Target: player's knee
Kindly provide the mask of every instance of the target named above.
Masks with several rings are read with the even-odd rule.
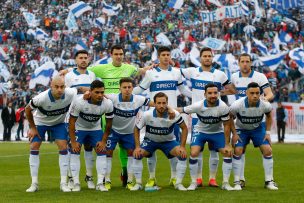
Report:
[[[195,150],[196,151],[192,150],[191,149],[190,155],[191,157],[196,158],[198,157],[200,152]]]
[[[234,155],[239,156],[241,156],[243,153],[243,148],[237,147],[234,149]]]
[[[32,142],[30,148],[32,150],[39,150],[40,148],[41,142]]]
[[[269,145],[265,145],[262,149],[262,152],[263,156],[272,156],[272,149]]]

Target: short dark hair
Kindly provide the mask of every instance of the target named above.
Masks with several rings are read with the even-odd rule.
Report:
[[[100,88],[105,87],[103,82],[99,80],[95,80],[91,83],[90,88],[92,90],[96,88]]]
[[[125,82],[130,83],[132,83],[133,86],[133,79],[129,77],[123,77],[125,78],[121,78],[119,82],[119,83],[121,87],[121,84]]]
[[[250,55],[251,54],[243,53],[239,56],[238,61],[240,62],[241,57],[249,57],[250,61],[252,61],[252,59]]]
[[[202,56],[203,52],[208,51],[210,51],[212,54],[212,49],[208,47],[205,47],[201,49],[200,52],[200,58]]]
[[[170,48],[166,46],[161,46],[157,49],[157,53],[159,57],[161,53],[166,51],[171,52],[171,48]]]
[[[247,89],[252,88],[260,88],[259,84],[255,82],[252,82],[247,85]]]
[[[166,99],[166,101],[168,101],[168,97],[165,93],[161,92],[157,92],[159,93],[155,94],[153,99],[154,103],[156,103],[156,99],[161,97],[165,97]]]
[[[114,49],[119,50],[121,50],[119,49],[123,50],[124,53],[124,49],[122,45],[116,44],[117,45],[113,45],[111,48],[110,53],[112,54],[114,50]]]
[[[75,53],[75,58],[80,54],[84,54],[89,55],[88,51],[84,50],[80,50]]]
[[[218,89],[218,86],[216,84],[212,83],[208,83],[205,87],[204,89],[206,93],[207,91],[208,88],[217,87]]]

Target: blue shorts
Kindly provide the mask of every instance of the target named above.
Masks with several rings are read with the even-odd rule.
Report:
[[[253,130],[237,130],[237,132],[239,136],[242,141],[238,141],[235,145],[235,147],[245,147],[249,143],[251,139],[255,147],[258,147],[262,145],[269,145],[269,142],[266,140],[264,140],[266,131],[265,129],[265,125],[261,124],[259,127]]]
[[[176,140],[179,144],[180,141],[181,132],[180,134],[180,128],[178,124],[175,124],[174,127],[173,132],[176,138]]]
[[[219,133],[208,134],[199,132],[195,132],[192,137],[190,146],[200,146],[202,149],[203,150],[205,144],[207,141],[210,145],[210,150],[214,150],[217,151],[221,148],[224,148],[225,146],[225,137],[223,132]]]
[[[80,130],[76,130],[76,141],[82,145],[82,144],[87,143],[94,147],[95,147],[97,143],[101,141],[103,136],[103,132],[102,130],[88,131]]]
[[[179,144],[176,140],[164,142],[155,142],[147,138],[145,138],[141,144],[141,148],[150,153],[151,156],[157,149],[160,149],[167,157],[168,158],[173,158],[174,156],[170,154],[171,150],[175,148],[177,146],[179,146]]]
[[[128,149],[134,150],[135,146],[134,135],[132,134],[120,134],[112,130],[112,132],[110,136],[108,137],[107,144],[107,149],[112,150],[114,150],[118,142],[124,149],[130,150]]]
[[[45,141],[45,134],[48,130],[49,131],[51,132],[51,136],[55,139],[53,140],[68,140],[68,127],[66,123],[62,123],[52,126],[37,125],[36,127],[41,138],[40,138],[37,136],[35,136],[31,142],[40,142]]]

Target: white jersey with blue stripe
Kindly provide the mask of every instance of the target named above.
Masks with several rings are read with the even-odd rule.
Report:
[[[256,82],[260,86],[261,92],[262,95],[264,89],[268,87],[270,87],[269,84],[269,83],[265,75],[259,72],[255,71],[252,70],[250,75],[247,77],[242,77],[241,72],[239,71],[231,75],[231,81],[235,86],[237,91],[236,98],[237,99],[241,98],[246,96],[246,92],[248,84],[252,82]]]
[[[137,117],[136,122],[136,126],[138,129],[142,129],[145,125],[146,127],[145,134],[145,138],[147,138],[155,142],[163,142],[175,140],[176,138],[174,134],[174,128],[175,124],[180,124],[184,121],[180,114],[176,111],[174,109],[175,113],[175,118],[173,119],[169,119],[168,114],[164,114],[164,117],[157,117],[156,109],[152,109],[150,110],[145,112],[139,117]]]
[[[192,91],[192,104],[193,104],[204,99],[205,99],[204,94],[204,89],[207,84],[211,83],[216,84],[219,90],[223,89],[224,86],[231,83],[225,73],[216,69],[213,68],[209,71],[205,71],[200,67],[198,68],[190,68],[180,69],[182,75],[187,79],[191,81]]]
[[[207,102],[207,100],[202,100],[191,105],[187,106],[183,108],[183,111],[188,114],[190,113],[194,113],[196,114],[198,118],[198,122],[194,127],[194,132],[200,132],[208,134],[223,132],[223,121],[226,121],[230,119],[229,114],[229,108],[223,101],[219,99],[214,107],[208,107]]]
[[[74,88],[85,87],[90,87],[90,84],[96,79],[95,75],[92,71],[86,70],[86,73],[84,74],[80,74],[77,70],[76,68],[74,69],[65,75],[65,85],[68,87]]]
[[[141,88],[145,90],[149,89],[150,93],[150,99],[153,99],[154,95],[158,93],[158,92],[162,92],[166,94],[168,97],[168,103],[170,107],[176,108],[177,106],[177,90],[178,86],[183,84],[181,74],[179,70],[175,68],[169,67],[168,70],[163,70],[158,67],[155,68],[147,71],[144,78],[143,79],[139,86]]]
[[[267,101],[259,100],[259,101],[256,106],[257,107],[249,107],[248,98],[249,97],[244,97],[237,100],[230,106],[230,111],[236,118],[236,129],[247,130],[251,130],[255,129],[259,127],[263,121],[264,115],[269,113],[272,111],[272,107],[270,103]]]
[[[33,115],[35,124],[38,125],[42,125],[51,126],[59,124],[64,122],[66,115],[69,110],[71,104],[77,94],[77,90],[73,88],[65,88],[64,94],[62,95],[61,99],[55,100],[51,93],[51,89],[49,89],[39,94],[32,99],[29,104],[32,109],[36,109]]]
[[[126,102],[122,100],[122,95],[121,93],[119,94],[107,94],[107,97],[113,102],[114,110],[114,116],[112,124],[112,129],[116,132],[120,134],[133,134],[134,132],[135,122],[136,116],[141,107],[149,105],[150,100],[142,96],[138,95],[132,95],[130,99],[130,101]]]
[[[100,103],[96,104],[92,104],[90,100],[85,100],[81,97],[77,97],[73,102],[70,114],[71,117],[75,117],[77,118],[76,123],[76,130],[93,131],[97,130],[101,130],[101,124],[100,120],[102,115],[105,114],[106,119],[107,118],[112,118],[114,117],[113,110],[113,105],[111,101],[111,100],[104,98],[103,99]]]

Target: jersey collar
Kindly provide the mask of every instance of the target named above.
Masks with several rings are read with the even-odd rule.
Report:
[[[51,89],[49,89],[48,94],[49,97],[51,102],[55,102],[56,101],[51,92]],[[64,99],[65,97],[65,92],[61,97],[61,99]]]
[[[208,104],[206,98],[204,101],[204,106],[207,107],[208,107]],[[216,106],[219,106],[219,98],[216,103]]]
[[[153,111],[153,117],[157,118],[157,113],[155,108]],[[168,112],[165,112],[163,116],[163,118],[167,118],[168,116]]]
[[[216,68],[211,68],[210,71],[212,73],[214,73],[215,69]],[[203,71],[202,67],[199,67],[199,72],[203,72]],[[207,72],[207,71],[206,70],[206,72]]]
[[[80,74],[77,70],[77,68],[74,68],[73,71],[76,75],[80,75]],[[87,74],[88,76],[89,73],[87,69],[85,74]]]
[[[88,101],[88,103],[99,106],[101,106],[102,102],[103,101],[98,102],[97,104],[93,104],[90,98]]]
[[[118,96],[119,98],[119,102],[123,102],[122,94],[121,92]],[[130,101],[128,102],[133,102],[133,93],[130,98]]]
[[[161,67],[160,69],[158,65],[155,69],[159,72],[160,72],[162,71]],[[168,71],[172,71],[172,66],[169,66]]]
[[[254,70],[251,70],[251,72],[249,76],[248,77],[248,78],[252,78],[253,74],[254,74]],[[239,71],[239,76],[241,79],[242,76],[241,71]]]
[[[249,104],[248,97],[246,97],[245,100],[245,107],[248,108],[249,108]],[[260,100],[259,100],[256,105],[256,107],[259,107],[260,105]]]

